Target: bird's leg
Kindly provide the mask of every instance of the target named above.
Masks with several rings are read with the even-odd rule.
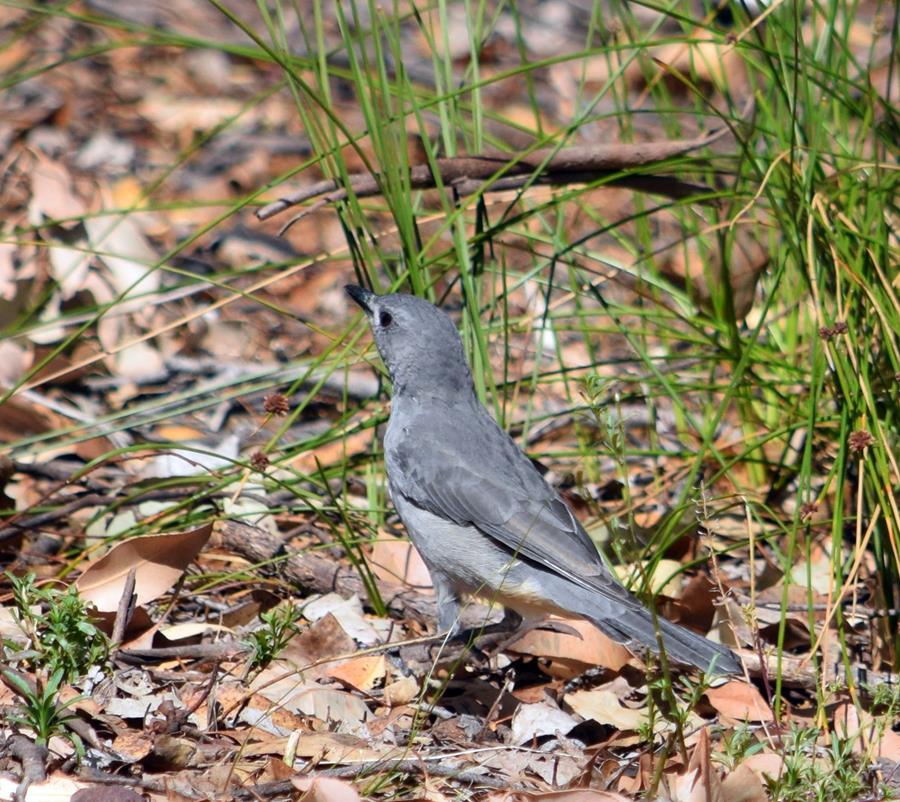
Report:
[[[516,612],[509,608],[504,608],[504,616],[500,621],[492,624],[487,623],[460,631],[455,635],[457,639],[475,644],[483,651],[492,650],[494,642],[502,638],[504,643],[511,632],[515,631],[522,624],[522,617]]]
[[[521,628],[524,620],[521,614],[511,608],[507,607],[504,610],[504,615],[499,625],[507,632],[514,632]]]
[[[439,571],[431,570],[432,580],[436,595],[436,601],[438,616],[438,630],[442,633],[450,633],[451,638],[457,636],[459,629],[459,620],[460,604],[458,594],[447,577]]]

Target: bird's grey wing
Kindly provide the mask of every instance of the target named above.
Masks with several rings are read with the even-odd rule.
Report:
[[[428,444],[427,459],[408,442],[398,442],[389,455],[389,472],[393,461],[403,478],[401,482],[392,482],[392,487],[417,506],[461,525],[474,525],[509,551],[510,555],[528,559],[586,588],[610,595],[620,596],[622,590],[603,563],[593,543],[573,514],[508,436],[490,420],[492,430],[480,432],[481,437],[442,436],[442,432],[434,432]]]

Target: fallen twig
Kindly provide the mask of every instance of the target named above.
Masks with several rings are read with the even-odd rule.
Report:
[[[518,189],[530,182],[545,185],[561,185],[590,182],[626,170],[644,167],[687,154],[706,146],[725,135],[729,129],[723,128],[695,139],[687,140],[582,145],[559,148],[542,148],[522,153],[490,153],[436,159],[434,172],[428,163],[411,167],[409,176],[411,189],[431,189],[441,185],[452,186],[458,194],[470,194],[482,188],[485,181],[492,181],[485,189],[491,191]],[[381,178],[368,172],[349,176],[349,187],[342,187],[335,178],[319,181],[265,206],[257,212],[257,218],[264,220],[306,200],[319,199],[313,206],[300,214],[306,214],[326,204],[345,199],[351,191],[358,197],[370,197],[382,194]],[[615,178],[609,183],[676,197],[713,192],[710,188],[667,176],[629,175]]]

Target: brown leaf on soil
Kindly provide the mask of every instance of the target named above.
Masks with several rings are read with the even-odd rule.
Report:
[[[837,705],[831,715],[835,731],[840,737],[852,742],[852,749],[855,754],[868,754],[889,759],[895,762],[900,761],[900,735],[891,728],[892,722],[883,717],[879,720],[866,711],[861,711],[849,700]]]
[[[366,691],[370,690],[384,678],[386,669],[386,658],[382,655],[364,655],[352,658],[338,665],[329,667],[327,671],[328,675],[337,680],[356,689]]]
[[[745,764],[741,764],[731,773],[722,780],[722,802],[767,802],[768,796],[758,775]]]
[[[74,193],[70,173],[64,165],[47,157],[37,150],[35,154],[36,163],[31,173],[32,195],[29,213],[32,222],[39,223],[46,219],[76,218],[82,216],[86,210],[84,205]]]
[[[35,405],[24,400],[13,397],[6,400],[0,407],[0,442],[9,442],[29,434],[38,434],[50,431],[54,426],[48,414],[38,409]]]
[[[291,664],[297,669],[302,671],[306,679],[313,680],[326,676],[340,663],[336,662],[315,665],[324,661],[343,656],[342,662],[356,650],[356,644],[339,623],[335,616],[329,613],[294,636],[281,654],[279,662]]]
[[[568,790],[529,793],[520,791],[495,793],[491,794],[486,797],[487,802],[630,802],[629,798],[617,793],[592,789],[574,789]]]
[[[137,730],[129,729],[116,735],[110,748],[115,757],[125,763],[135,763],[147,757],[153,751],[154,734],[144,729]]]
[[[688,767],[683,773],[665,776],[671,802],[722,802],[721,785],[717,771],[713,767],[710,760],[710,748],[708,728],[704,727],[700,730],[698,742],[691,755]]]
[[[398,707],[408,704],[419,695],[420,690],[419,684],[414,676],[405,676],[391,683],[385,687],[383,695],[384,704],[390,707]]]
[[[750,769],[761,779],[768,777],[772,779],[777,779],[782,774],[784,762],[780,755],[769,752],[767,753],[758,753],[748,757],[743,760],[741,765]]]
[[[710,703],[719,713],[737,721],[751,721],[755,722],[772,721],[774,717],[770,708],[756,687],[741,680],[732,680],[723,685],[707,690],[706,695]]]
[[[157,598],[168,590],[178,580],[206,543],[212,531],[212,525],[208,524],[198,529],[185,532],[134,537],[117,544],[105,555],[89,565],[74,584],[83,599],[93,602],[100,611],[111,612],[117,609],[129,573],[133,568],[136,572],[135,592],[138,604],[144,604]]]
[[[306,802],[360,802],[360,797],[356,789],[348,783],[334,778],[322,777],[296,776],[291,781],[295,788],[304,792],[302,799]]]
[[[647,710],[624,707],[613,691],[598,688],[590,690],[577,691],[566,695],[565,700],[567,705],[580,716],[611,726],[619,730],[636,730],[647,721]]]
[[[371,762],[384,759],[385,751],[372,748],[370,739],[361,738],[347,734],[328,732],[304,733],[295,738],[293,744],[293,754],[297,757],[306,759],[315,763],[324,762],[335,765]],[[283,755],[291,736],[272,736],[256,733],[252,741],[244,744],[241,751],[245,757],[263,755]]]
[[[368,563],[377,577],[387,582],[408,584],[420,590],[432,588],[432,581],[427,568],[418,552],[408,540],[404,540],[385,534],[373,544]]]
[[[510,645],[509,651],[550,659],[552,675],[552,664],[556,658],[566,662],[564,676],[570,676],[569,669],[576,669],[577,674],[584,670],[573,663],[586,667],[602,666],[617,672],[631,659],[631,655],[625,647],[616,643],[599,631],[594,625],[579,619],[565,619],[564,624],[580,633],[581,637],[564,633],[540,629],[532,629]]]
[[[309,451],[304,451],[291,461],[290,466],[303,473],[316,473],[320,466],[325,467],[344,461],[350,457],[363,453],[371,447],[372,435],[368,430],[353,434],[323,445]]]

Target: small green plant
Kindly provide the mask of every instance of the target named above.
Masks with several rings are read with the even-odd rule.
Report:
[[[250,633],[250,643],[254,652],[250,662],[250,669],[265,668],[284,649],[297,630],[297,621],[300,616],[299,610],[292,605],[280,605],[260,615],[262,626]]]
[[[78,696],[63,701],[59,700],[59,692],[65,677],[64,669],[58,668],[45,681],[38,677],[34,686],[15,672],[7,670],[3,672],[8,684],[16,690],[23,701],[14,712],[8,714],[7,720],[15,726],[29,729],[33,732],[36,743],[46,746],[54,735],[66,738],[73,744],[79,755],[83,755],[84,747],[81,738],[65,725],[75,718],[74,714],[67,712],[70,707],[86,697]]]
[[[757,739],[748,723],[744,722],[723,734],[723,752],[715,758],[725,766],[730,773],[746,758],[763,750],[766,745]]]
[[[867,789],[862,769],[852,751],[853,739],[841,738],[832,732],[829,748],[823,748],[816,743],[821,731],[814,728],[801,728],[793,726],[783,739],[783,770],[780,776],[768,783],[772,798],[785,802],[850,802],[859,798]]]
[[[80,756],[84,753],[84,746],[79,736],[65,725],[76,717],[67,709],[84,697],[79,696],[60,701],[60,691],[63,686],[97,668],[104,668],[108,663],[109,643],[106,635],[91,621],[91,606],[80,598],[75,588],[39,587],[33,574],[18,577],[7,573],[13,592],[13,615],[17,625],[25,637],[24,642],[8,639],[3,640],[2,653],[4,662],[25,668],[34,673],[34,681],[29,681],[23,673],[10,669],[2,671],[7,685],[19,695],[21,702],[7,717],[12,725],[30,730],[37,743],[46,745],[52,736],[57,735],[69,739]]]
[[[90,618],[91,606],[80,598],[76,588],[39,587],[32,573],[20,578],[7,573],[12,586],[14,605],[14,615],[17,625],[26,638],[26,646],[10,641],[3,642],[7,661],[23,663],[34,672],[52,676],[61,671],[61,681],[71,681],[85,674],[93,668],[106,666],[109,653],[109,640]]]

